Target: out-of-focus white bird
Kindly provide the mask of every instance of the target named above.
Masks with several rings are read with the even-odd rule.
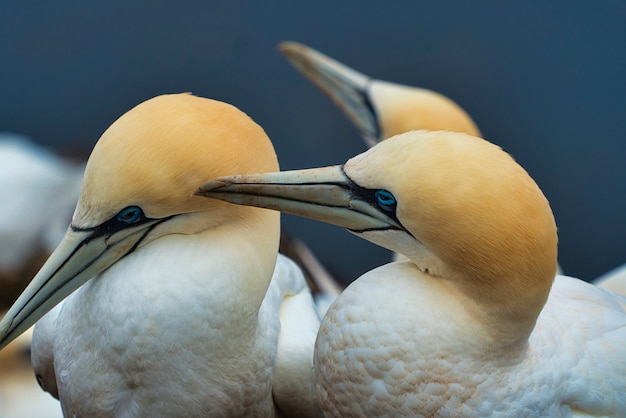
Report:
[[[311,290],[319,316],[322,318],[333,301],[340,295],[344,288],[326,269],[322,263],[317,258],[313,252],[304,242],[299,239],[289,235],[283,231],[281,235],[280,245],[279,249],[282,254],[288,257],[298,265],[304,275]]]
[[[45,389],[58,393],[65,416],[315,416],[319,413],[313,394],[312,366],[313,344],[320,321],[303,276],[294,264],[278,253],[279,215],[271,211],[241,207],[193,195],[201,183],[217,175],[278,169],[275,153],[266,133],[244,113],[227,104],[186,94],[160,96],[138,105],[118,119],[100,138],[87,163],[82,191],[70,225],[61,243],[0,323],[0,347],[5,346],[68,295],[67,299],[35,328],[33,362]]]
[[[626,263],[608,272],[594,280],[593,283],[598,286],[609,290],[622,295],[626,296]]]
[[[82,178],[83,167],[79,164],[70,162],[16,134],[1,133],[0,141],[0,216],[0,278],[4,286],[11,286],[22,279],[28,279],[41,265],[63,237],[78,197]]]
[[[486,140],[457,133],[416,131],[392,137],[340,166],[277,173],[221,177],[202,186],[199,193],[231,202],[271,208],[343,226],[357,235],[406,256],[410,261],[391,263],[368,272],[349,286],[330,308],[322,322],[316,343],[315,370],[320,404],[326,416],[626,416],[626,299],[574,278],[555,276],[557,253],[556,225],[548,201],[528,174],[506,153]]]
[[[62,414],[57,401],[45,394],[35,382],[28,358],[33,329],[29,329],[0,352],[0,417],[7,418],[61,418]]]

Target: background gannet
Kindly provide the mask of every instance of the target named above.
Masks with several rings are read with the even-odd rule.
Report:
[[[0,223],[0,309],[8,308],[62,238],[70,220],[72,211],[76,203],[81,184],[83,168],[81,164],[75,163],[56,155],[50,150],[36,144],[23,136],[9,133],[0,133]]]
[[[240,207],[192,195],[200,184],[217,175],[274,170],[279,166],[271,143],[261,127],[232,105],[184,94],[160,96],[142,103],[119,118],[100,138],[87,163],[82,191],[70,225],[62,242],[0,323],[0,348],[6,345],[67,296],[71,295],[36,328],[33,357],[36,369],[48,373],[39,379],[52,392],[57,390],[65,416],[233,416],[318,415],[313,395],[312,370],[313,343],[320,322],[302,275],[292,262],[278,255],[279,215],[270,211]]]
[[[0,409],[2,418],[61,418],[62,414],[57,401],[46,394],[33,382],[33,375],[29,359],[29,353],[32,334],[32,328],[21,335],[0,352]]]
[[[446,130],[465,133],[475,136],[481,136],[480,131],[470,116],[458,105],[446,96],[430,90],[373,79],[307,46],[294,42],[284,42],[279,45],[279,49],[295,68],[321,89],[343,112],[358,129],[366,143],[371,146],[389,137],[412,130]]]
[[[341,293],[345,287],[340,284],[327,270],[324,266],[317,258],[310,248],[301,240],[282,231],[281,236],[279,249],[280,253],[289,258],[296,263],[304,275],[311,290],[320,319],[324,316],[329,306]]]
[[[457,133],[414,131],[388,139],[341,166],[266,174],[223,177],[204,184],[197,193],[231,202],[271,208],[343,226],[359,236],[407,256],[411,261],[392,263],[370,271],[352,283],[332,305],[322,322],[316,343],[315,370],[321,406],[327,416],[565,416],[572,415],[626,417],[626,314],[623,307],[625,299],[579,280],[562,276],[556,276],[557,238],[555,222],[548,201],[524,169],[498,147],[482,139]]]
[[[606,273],[594,280],[594,284],[598,286],[620,294],[626,296],[626,264],[618,267]]]

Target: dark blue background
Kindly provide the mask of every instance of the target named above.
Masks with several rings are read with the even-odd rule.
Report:
[[[284,170],[341,163],[365,149],[355,130],[325,97],[290,67],[276,51],[276,43],[285,40],[301,41],[373,77],[434,89],[454,99],[473,116],[486,138],[504,147],[532,174],[551,202],[560,231],[560,261],[566,273],[589,280],[626,261],[626,5],[618,1],[433,2],[411,1],[350,1],[278,2],[140,1],[62,2],[25,1],[0,3],[0,130],[22,133],[65,152],[88,153],[103,130],[126,110],[146,99],[162,93],[187,91],[236,104],[264,127],[273,140]],[[334,274],[346,282],[388,260],[388,253],[337,228],[285,215],[285,228],[305,240]]]

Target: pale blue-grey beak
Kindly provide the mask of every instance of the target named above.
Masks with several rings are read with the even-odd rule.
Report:
[[[381,206],[378,197],[381,191],[363,188],[352,181],[344,172],[341,165],[323,168],[280,172],[274,173],[220,177],[206,183],[200,187],[196,194],[238,204],[267,208],[314,219],[346,228],[357,233],[370,231],[396,229],[405,230],[395,216],[395,208]]]
[[[380,141],[381,129],[378,113],[370,97],[371,78],[319,52],[299,43],[291,42],[284,42],[279,45],[279,50],[289,61],[293,66],[318,87],[340,108],[358,129],[369,147],[373,146]]]

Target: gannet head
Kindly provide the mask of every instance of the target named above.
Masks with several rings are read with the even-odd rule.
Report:
[[[140,104],[123,115],[106,130],[94,148],[86,166],[83,184],[78,203],[65,237],[33,280],[0,323],[0,347],[4,346],[35,322],[55,305],[85,282],[122,258],[160,237],[171,234],[192,234],[212,228],[217,228],[235,221],[248,222],[261,219],[271,236],[265,245],[278,247],[278,216],[267,211],[253,212],[239,212],[235,206],[195,196],[196,188],[210,177],[245,172],[273,171],[278,169],[277,159],[271,143],[261,127],[236,108],[224,103],[187,94],[174,94],[156,97]]]
[[[175,94],[156,97],[140,104],[122,116],[105,131],[93,149],[86,167],[83,186],[72,222],[73,227],[84,228],[92,227],[112,217],[124,206],[139,206],[147,218],[162,218],[172,215],[213,209],[214,205],[207,205],[207,200],[192,195],[196,187],[204,181],[210,172],[227,171],[235,173],[239,170],[251,171],[263,167],[277,169],[277,161],[271,143],[261,128],[242,112],[229,104],[186,94]]]
[[[477,314],[497,319],[507,326],[514,322],[524,329],[511,332],[527,336],[547,298],[556,269],[557,239],[555,222],[548,202],[534,181],[507,153],[485,140],[460,133],[413,131],[393,137],[351,159],[342,166],[259,175],[248,175],[220,178],[203,185],[199,194],[241,204],[257,205],[324,221],[345,227],[362,237],[408,257],[424,272],[449,284],[454,291],[464,295],[476,305]]]
[[[297,69],[316,85],[339,107],[359,130],[364,139],[370,146],[392,136],[412,130],[445,130],[464,133],[475,136],[481,136],[476,124],[462,108],[450,99],[434,91],[373,79],[307,46],[293,42],[284,42],[279,45],[279,49],[293,65]]]

